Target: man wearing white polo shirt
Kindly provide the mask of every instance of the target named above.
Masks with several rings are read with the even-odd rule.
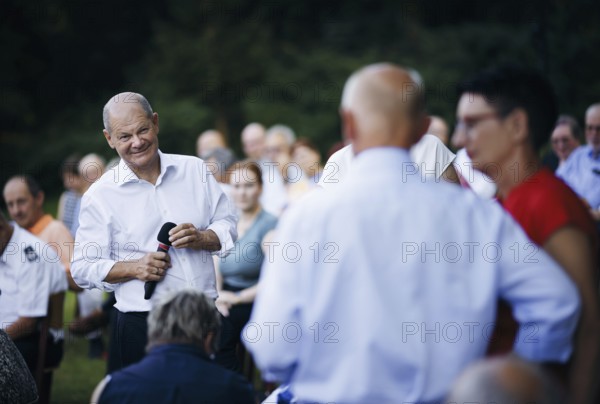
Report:
[[[31,372],[34,373],[37,362],[40,335],[39,330],[39,320],[47,316],[49,299],[51,295],[64,292],[68,288],[67,277],[65,271],[56,252],[47,244],[15,224],[10,224],[2,214],[0,214],[0,322],[1,326],[15,343],[25,360]],[[51,346],[52,336],[49,336],[48,345]]]

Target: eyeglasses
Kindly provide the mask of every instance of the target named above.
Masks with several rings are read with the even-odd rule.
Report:
[[[551,139],[551,143],[555,145],[562,144],[568,144],[573,142],[573,139],[567,137],[565,138],[555,138]]]
[[[586,125],[585,130],[591,132],[600,132],[600,125]]]
[[[456,130],[464,130],[468,131],[472,129],[480,123],[486,120],[492,119],[496,119],[499,115],[495,112],[491,111],[491,112],[479,114],[479,115],[466,116],[458,120],[456,124]]]

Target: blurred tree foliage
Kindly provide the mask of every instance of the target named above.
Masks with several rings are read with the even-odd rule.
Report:
[[[590,0],[569,1],[511,0],[501,2],[422,0],[374,0],[368,1],[316,0],[294,1],[260,0],[105,0],[56,0],[52,2],[4,0],[0,6],[0,36],[2,43],[0,118],[0,181],[20,171],[38,176],[50,194],[61,190],[58,174],[61,161],[72,152],[96,152],[109,158],[114,156],[101,135],[101,107],[111,95],[127,89],[145,94],[161,117],[161,149],[176,153],[193,153],[196,135],[207,128],[217,128],[226,134],[232,147],[240,153],[239,132],[246,123],[256,120],[268,126],[279,122],[291,126],[299,136],[310,137],[324,150],[341,138],[337,112],[344,81],[352,71],[370,62],[389,61],[416,68],[425,79],[430,111],[453,121],[455,102],[454,85],[461,79],[480,68],[504,62],[516,62],[540,68],[550,77],[559,96],[561,111],[582,118],[586,106],[600,99],[599,61],[598,56],[600,3]]]

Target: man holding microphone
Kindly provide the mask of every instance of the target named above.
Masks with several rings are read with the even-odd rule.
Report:
[[[103,109],[104,135],[110,147],[116,150],[121,159],[120,163],[101,177],[83,196],[71,272],[76,282],[82,287],[115,291],[118,313],[115,335],[121,368],[143,358],[147,339],[146,317],[156,299],[168,292],[192,287],[212,298],[217,298],[215,274],[211,254],[225,255],[237,238],[235,213],[231,211],[226,197],[202,160],[194,157],[161,153],[158,147],[159,120],[146,98],[137,93],[121,93],[110,99]],[[168,253],[157,251],[157,235],[165,221],[178,224],[168,232],[172,248]],[[144,284],[151,281],[159,283],[151,299],[145,300]]]

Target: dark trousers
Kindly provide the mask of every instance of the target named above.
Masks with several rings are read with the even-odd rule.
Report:
[[[36,333],[15,340],[14,342],[24,359],[33,376],[35,375],[38,359],[40,332],[34,332]],[[45,367],[58,367],[63,357],[63,339],[55,342],[52,336],[48,334],[46,349]]]
[[[147,343],[147,322],[148,312],[133,312],[123,313],[117,310],[117,318],[114,335],[116,344],[116,349],[117,357],[115,361],[115,365],[113,371],[121,369],[139,361],[145,356],[145,350]]]
[[[253,303],[241,304],[232,306],[227,317],[221,316],[221,335],[218,352],[215,356],[215,362],[230,370],[242,373],[242,368],[237,352],[238,345],[241,343],[241,332],[249,320],[252,311]],[[224,285],[224,290],[238,291],[233,288]]]

